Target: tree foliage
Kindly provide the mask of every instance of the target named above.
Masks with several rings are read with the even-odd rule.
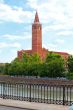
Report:
[[[68,70],[69,72],[73,72],[73,56],[72,55],[68,57],[67,66],[68,64]]]
[[[41,59],[39,55],[37,54],[29,55],[25,53],[24,52],[22,59],[22,60],[17,59],[19,58],[15,58],[10,64],[6,64],[5,67],[5,74],[12,75],[17,75],[32,76],[47,77],[60,77],[64,75],[63,72],[64,74],[64,61],[61,57],[60,55],[51,53],[48,53],[44,61],[42,60]]]
[[[54,54],[56,53],[49,52],[46,57],[46,62],[50,62],[50,61],[58,59],[62,59],[60,55],[58,54]]]
[[[68,58],[67,63],[67,68],[68,72],[67,73],[67,77],[68,79],[72,79],[73,81],[73,56],[71,54]]]

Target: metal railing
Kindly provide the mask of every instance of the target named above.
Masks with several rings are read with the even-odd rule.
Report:
[[[0,98],[7,99],[11,99],[25,101],[36,102],[45,103],[54,104],[69,105],[73,104],[73,85],[58,85],[60,84],[56,85],[46,84],[42,83],[44,84],[36,83],[37,84],[33,83],[16,83],[4,82],[0,82]]]

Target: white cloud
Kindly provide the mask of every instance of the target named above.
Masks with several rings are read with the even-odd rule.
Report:
[[[50,23],[50,21],[54,21],[53,22],[54,25],[51,27],[49,28],[54,28],[55,30],[58,29],[58,30],[61,29],[66,29],[64,28],[68,29],[73,28],[73,0],[44,0],[46,1],[42,0],[38,1],[40,0],[28,0],[28,5],[32,8],[36,10],[38,10],[39,15],[41,19],[41,22],[44,23]]]
[[[24,11],[23,8],[19,7],[12,7],[4,3],[1,3],[0,1],[0,21],[6,21],[10,22],[8,21],[13,22],[23,23],[23,22],[27,23],[31,22],[29,21],[30,19],[28,18],[32,18],[31,15],[32,17],[32,13],[29,11]]]
[[[56,49],[57,47],[57,45],[52,43],[48,43],[50,44],[43,44],[43,48],[45,48],[49,50],[50,48],[51,51]]]
[[[72,27],[73,27],[73,25],[72,25],[71,24],[73,24],[73,3],[72,0],[44,0],[46,1],[42,0],[27,0],[27,4],[26,5],[34,9],[34,10],[38,10],[41,20],[44,23],[48,23],[51,21],[49,20],[54,20],[54,24],[58,26],[63,27],[65,25],[67,25],[68,28],[71,25],[71,28]],[[22,23],[24,22],[26,23],[30,23],[33,18],[34,15],[35,14],[30,11],[26,11],[22,9],[24,8],[20,7],[15,7],[17,6],[11,7],[11,6],[6,4],[2,2],[0,2],[0,20],[3,21],[10,21]],[[64,23],[63,24],[63,25],[60,24]]]
[[[0,42],[0,48],[4,48],[7,47],[7,44],[3,42]]]
[[[27,0],[27,5],[28,5],[33,8],[36,9],[37,9],[38,5],[38,0]]]
[[[8,45],[11,47],[20,48],[21,46],[21,44],[19,43],[16,43]]]
[[[64,44],[65,41],[62,39],[56,39],[56,43],[60,44]]]
[[[38,10],[39,15],[42,23],[50,23],[51,20],[54,21],[54,30],[55,28],[55,27],[58,29],[59,26],[60,29],[60,27],[64,29],[64,27],[68,28],[72,27],[70,28],[73,28],[73,25],[70,24],[73,24],[73,4],[72,0],[44,0],[46,1],[42,0],[27,0],[27,2],[26,6],[28,6],[34,9],[35,10]],[[24,9],[21,7],[15,7],[17,6],[11,7],[11,6],[4,3],[0,3],[0,21],[10,21],[22,23],[24,22],[27,23],[31,23],[31,19],[32,20],[34,15],[34,11],[33,12],[29,11],[22,10]],[[57,26],[57,27],[56,26],[56,24]]]
[[[57,45],[55,44],[49,43],[51,44],[48,44],[49,49],[50,48],[54,48],[53,49],[57,47]]]
[[[20,44],[15,42],[16,43],[10,43],[0,42],[0,49],[3,48],[7,48],[11,47],[16,48],[20,48],[22,46]]]
[[[18,36],[19,35],[14,35],[8,34],[2,35],[2,37],[7,38],[9,40],[13,40],[11,41],[16,40],[21,40],[30,39],[31,38],[31,34],[30,36],[27,32],[22,35]]]
[[[73,32],[71,31],[61,31],[57,33],[57,35],[64,36],[66,36],[73,35]]]
[[[53,30],[51,31],[55,30],[53,31],[64,29],[68,28],[65,26],[67,25],[61,24],[58,24],[54,25],[46,26],[45,29],[49,30]]]
[[[49,18],[53,18],[54,20],[54,18],[58,20],[61,19],[65,20],[64,19],[64,15],[63,11],[64,11],[61,5],[62,4],[57,3],[58,1],[59,0],[54,0],[48,1],[50,0],[43,1],[43,3],[41,3],[41,0],[40,1],[38,0],[28,0],[28,4],[30,7],[35,9],[39,11],[40,15],[41,17],[42,15],[46,20],[46,17],[48,21]],[[59,6],[58,7],[58,5],[59,5]],[[43,16],[43,15],[44,15],[45,16]]]

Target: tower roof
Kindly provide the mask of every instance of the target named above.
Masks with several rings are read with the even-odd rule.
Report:
[[[39,21],[39,19],[37,11],[36,12],[34,22],[34,23],[38,23]]]

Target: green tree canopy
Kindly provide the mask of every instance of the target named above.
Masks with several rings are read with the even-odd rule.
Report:
[[[56,53],[49,52],[46,57],[46,61],[47,63],[53,60],[58,59],[62,59],[60,55],[58,54],[54,54]]]
[[[59,77],[63,76],[64,68],[64,61],[61,57],[60,55],[51,53],[47,54],[47,56],[45,60],[41,60],[40,56],[38,54],[28,55],[27,53],[23,53],[23,55],[22,60],[20,60],[17,58],[14,59],[11,63],[6,65],[5,68],[5,73],[11,75],[20,75],[29,76],[33,76],[48,77]]]
[[[71,72],[73,72],[73,56],[71,54],[68,58],[67,63],[68,67],[68,71]]]

